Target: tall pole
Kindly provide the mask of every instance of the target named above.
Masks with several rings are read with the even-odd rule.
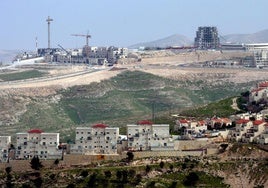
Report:
[[[48,16],[47,20],[46,20],[48,24],[48,49],[50,49],[50,22],[54,20],[52,19]]]
[[[36,36],[35,41],[36,53],[37,56],[38,54],[38,38]]]

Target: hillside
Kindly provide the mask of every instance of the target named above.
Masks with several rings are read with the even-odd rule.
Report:
[[[249,34],[232,34],[223,36],[223,37],[225,40],[224,42],[224,40],[221,42],[241,43],[239,44],[246,43],[268,43],[268,28],[267,30],[263,30],[255,33]]]
[[[186,36],[178,34],[175,34],[170,36],[152,41],[147,41],[139,43],[129,46],[129,48],[134,49],[136,49],[140,47],[149,47],[154,48],[158,47],[163,48],[173,46],[188,46],[193,45],[194,41],[194,38],[190,38]],[[268,29],[260,31],[254,33],[244,34],[234,34],[222,35],[220,38],[220,42],[223,43],[236,43],[240,44],[247,43],[268,43]]]
[[[129,46],[129,48],[134,49],[136,49],[140,47],[159,47],[163,48],[173,46],[188,46],[192,44],[192,41],[184,35],[175,34],[170,36],[169,36],[162,39],[157,40],[149,42],[145,42],[136,44]]]
[[[4,63],[3,64],[7,63],[11,63],[12,61],[19,52],[19,50],[0,50],[0,62]]]
[[[223,54],[214,52],[200,53],[186,53],[167,56],[170,52],[161,52],[158,56],[151,54],[142,55],[142,62],[126,64],[119,64],[115,67],[111,69],[89,69],[85,66],[53,65],[47,64],[33,65],[20,68],[11,72],[2,72],[0,76],[3,81],[0,81],[0,103],[1,107],[0,116],[0,127],[4,130],[6,135],[13,135],[17,132],[26,131],[32,128],[38,127],[47,131],[59,131],[63,140],[72,140],[77,126],[89,126],[95,123],[107,123],[108,125],[124,127],[129,123],[134,123],[142,119],[152,119],[152,110],[154,107],[154,115],[156,118],[173,113],[177,113],[186,108],[195,108],[214,101],[238,95],[254,86],[257,82],[268,79],[267,71],[258,69],[203,68],[194,63],[198,56],[200,61],[212,59],[229,58],[232,54]],[[31,79],[22,81],[16,80],[11,82],[14,78],[19,79]],[[124,133],[124,129],[120,129]]]

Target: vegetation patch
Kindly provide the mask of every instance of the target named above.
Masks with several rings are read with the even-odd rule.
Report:
[[[46,73],[36,70],[30,70],[26,71],[13,73],[4,74],[0,74],[0,80],[7,81],[23,80],[26,79],[42,77],[45,75],[46,75]]]
[[[232,108],[231,106],[233,102],[232,99],[234,98],[226,98],[228,99],[224,99],[201,107],[194,108],[189,110],[182,111],[180,114],[184,116],[195,117],[202,118],[211,117],[215,115],[219,117],[228,117],[231,115],[236,113],[237,111]]]

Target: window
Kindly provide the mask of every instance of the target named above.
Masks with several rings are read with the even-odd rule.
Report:
[[[46,142],[43,142],[43,145],[46,145]]]

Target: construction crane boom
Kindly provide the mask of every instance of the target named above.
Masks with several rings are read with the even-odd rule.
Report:
[[[67,55],[71,55],[70,52],[69,52],[63,47],[59,44],[58,45],[59,47],[67,53]]]
[[[72,34],[72,36],[86,37],[86,46],[88,46],[89,42],[89,38],[91,38],[91,35],[87,34]]]

